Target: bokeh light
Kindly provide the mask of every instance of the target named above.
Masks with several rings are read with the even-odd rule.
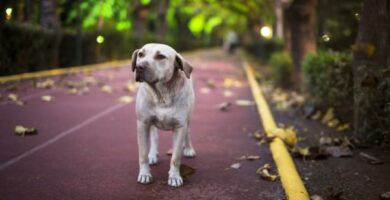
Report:
[[[102,35],[98,35],[96,38],[96,42],[100,44],[102,44],[104,41],[104,37]]]
[[[261,37],[262,35],[263,37],[268,39],[272,38],[272,31],[271,27],[267,26],[263,26],[260,30]]]

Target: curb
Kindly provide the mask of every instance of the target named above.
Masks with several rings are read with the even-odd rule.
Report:
[[[119,68],[124,66],[122,65],[130,64],[130,60],[122,60],[120,61],[114,61],[97,64],[86,65],[70,67],[66,68],[58,68],[49,70],[33,72],[19,74],[6,76],[0,76],[0,84],[12,81],[19,81],[27,79],[38,78],[54,76],[58,76],[59,75],[77,73],[82,72],[87,73],[92,71],[101,70],[112,68]]]
[[[288,200],[310,200],[309,196],[303,183],[297,171],[294,163],[283,141],[279,138],[275,138],[270,144],[270,149],[281,179],[282,185]],[[254,71],[251,65],[244,59],[243,64],[257,107],[263,126],[267,135],[269,135],[277,127],[267,103],[264,97],[260,85],[256,82]]]

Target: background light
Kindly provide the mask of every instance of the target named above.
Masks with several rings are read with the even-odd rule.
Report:
[[[265,38],[269,39],[272,38],[272,29],[268,26],[263,26],[260,30],[260,34]]]
[[[323,41],[325,42],[329,42],[330,41],[330,37],[327,35],[325,33],[322,37]]]
[[[102,44],[104,41],[104,37],[102,35],[98,35],[96,39],[96,42],[100,44]]]
[[[12,14],[13,10],[12,8],[6,8],[5,13],[6,11],[6,19],[9,20],[12,18]]]

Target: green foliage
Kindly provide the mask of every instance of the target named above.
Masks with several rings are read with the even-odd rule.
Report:
[[[304,84],[304,90],[312,99],[316,103],[322,105],[339,107],[343,106],[350,107],[352,106],[353,79],[352,64],[351,66],[352,57],[349,53],[345,53],[328,51],[321,51],[316,54],[307,55],[303,62]]]
[[[280,51],[282,52],[276,52],[272,54],[268,63],[271,67],[272,75],[274,80],[277,85],[284,87],[288,87],[292,82],[293,68],[293,62],[291,57],[289,53],[284,51]]]

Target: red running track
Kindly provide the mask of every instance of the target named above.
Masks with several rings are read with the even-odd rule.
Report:
[[[93,72],[91,75],[101,82],[96,86],[91,86],[89,94],[79,95],[68,94],[65,88],[60,86],[50,89],[37,89],[33,87],[31,79],[18,84],[16,93],[27,101],[25,106],[18,106],[4,97],[9,93],[5,88],[9,84],[1,86],[0,91],[3,97],[0,101],[0,200],[35,199],[95,199],[170,199],[224,199],[255,199],[270,200],[285,198],[280,182],[268,182],[260,179],[255,170],[265,163],[273,163],[267,144],[260,146],[247,134],[262,129],[255,106],[242,107],[234,104],[237,99],[253,100],[244,72],[237,59],[228,57],[218,50],[208,50],[186,55],[195,68],[194,75],[196,98],[196,105],[191,124],[192,135],[197,157],[190,159],[184,157],[182,163],[196,168],[196,173],[180,188],[172,188],[167,185],[169,162],[170,157],[164,154],[171,147],[171,132],[160,132],[160,157],[159,164],[151,168],[155,182],[149,185],[142,185],[137,183],[138,166],[136,132],[136,123],[134,103],[128,104],[119,103],[118,98],[124,95],[136,96],[134,94],[122,90],[128,80],[132,80],[133,76],[128,65],[120,68]],[[30,127],[37,127],[39,135],[21,137],[14,135],[13,130],[18,124]],[[240,81],[241,86],[228,88],[224,87],[224,80],[227,76]],[[261,159],[253,161],[238,161],[233,159],[243,155],[260,155]],[[57,83],[61,80],[80,80],[85,74],[78,74],[65,77],[54,77]],[[233,103],[227,112],[219,112],[218,105],[226,100]],[[215,89],[211,88],[209,94],[200,93],[210,79],[215,82]],[[115,91],[111,94],[102,92],[99,85],[104,84],[111,85]],[[40,97],[47,94],[54,96],[54,102],[43,102]],[[241,162],[241,169],[229,169],[230,164]],[[233,95],[229,97],[223,96],[224,90],[230,90]]]

